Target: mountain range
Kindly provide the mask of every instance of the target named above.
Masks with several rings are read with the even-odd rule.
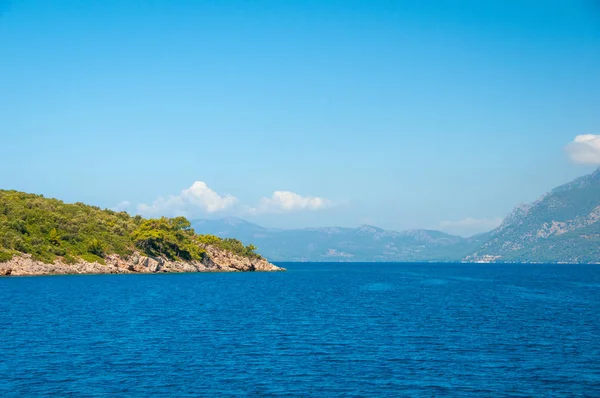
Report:
[[[260,254],[273,261],[451,261],[474,262],[509,262],[600,263],[600,167],[594,172],[551,190],[532,203],[519,205],[504,219],[500,226],[491,231],[466,238],[434,230],[391,231],[368,225],[352,228],[328,227],[324,228],[280,229],[266,228],[238,218],[192,220],[192,225],[198,232],[213,234],[222,237],[235,237],[257,246]]]

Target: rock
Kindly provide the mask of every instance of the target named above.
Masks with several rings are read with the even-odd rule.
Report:
[[[236,255],[230,252],[217,249],[211,246],[206,246],[205,248],[207,255],[203,260],[203,264],[209,269],[221,271],[239,271],[246,272],[259,271],[261,272],[282,271],[286,270],[270,263],[266,260],[262,258],[253,259]]]
[[[204,246],[206,253],[201,261],[172,261],[165,258],[156,258],[145,256],[137,252],[126,258],[113,254],[106,256],[105,260],[106,264],[102,264],[95,262],[88,262],[81,260],[74,264],[67,264],[60,259],[51,264],[47,264],[33,259],[28,253],[16,256],[6,262],[0,264],[0,276],[8,276],[74,274],[105,274],[138,273],[170,273],[193,272],[247,272],[258,271],[262,272],[281,271],[286,270],[270,263],[262,258],[252,259],[244,257],[210,246]]]

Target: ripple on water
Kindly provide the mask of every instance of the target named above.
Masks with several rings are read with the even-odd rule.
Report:
[[[438,286],[447,285],[449,282],[449,280],[445,279],[433,278],[429,278],[427,279],[422,280],[419,282],[423,285],[432,286]]]
[[[375,283],[369,283],[364,285],[359,288],[364,291],[380,292],[385,291],[389,291],[394,289],[394,285],[390,283],[377,282]]]

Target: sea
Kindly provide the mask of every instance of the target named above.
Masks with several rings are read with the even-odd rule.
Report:
[[[281,273],[226,273],[21,277],[0,278],[0,397],[66,396],[75,397],[297,396],[488,397],[600,397],[600,265],[357,263],[279,263],[289,271]]]

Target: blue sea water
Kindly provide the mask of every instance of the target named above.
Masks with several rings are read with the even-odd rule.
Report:
[[[239,395],[390,396],[600,396],[600,266],[559,265],[407,264],[286,263],[287,273],[245,273],[32,277],[0,279],[0,396],[235,396]]]

